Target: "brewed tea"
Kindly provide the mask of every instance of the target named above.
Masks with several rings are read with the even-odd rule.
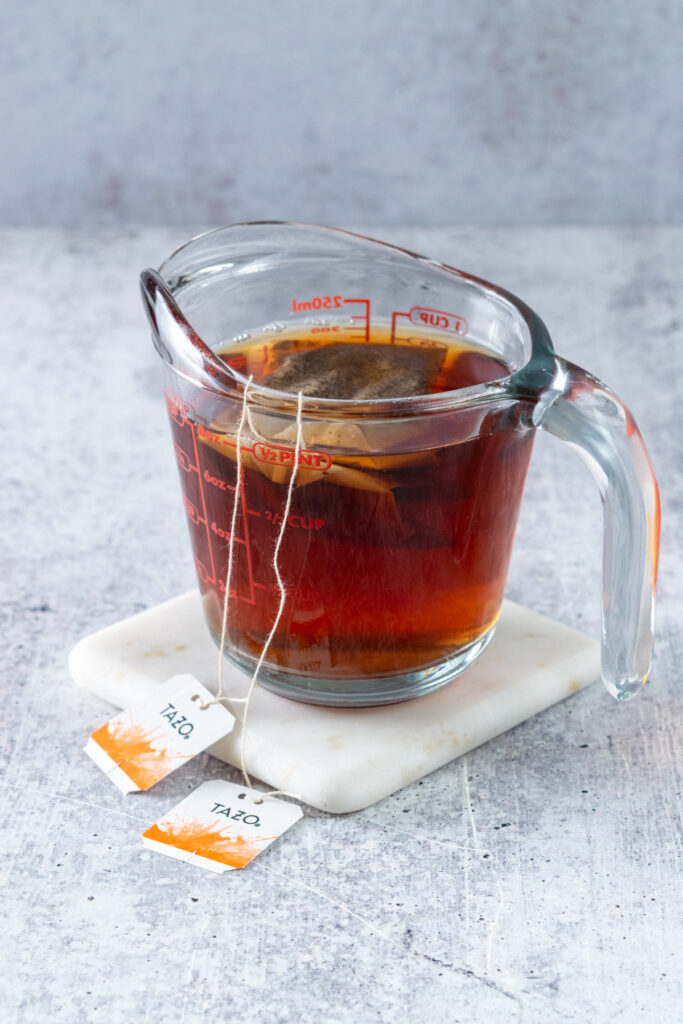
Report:
[[[491,629],[499,612],[532,439],[505,402],[474,422],[472,408],[455,420],[448,442],[431,430],[428,417],[413,423],[408,415],[392,428],[391,451],[382,454],[382,427],[343,421],[304,421],[305,450],[301,454],[279,565],[287,590],[287,605],[268,653],[268,661],[297,676],[344,678],[393,675],[420,671],[479,639]],[[222,358],[258,385],[323,397],[395,397],[395,381],[403,377],[403,393],[434,393],[459,389],[507,376],[506,364],[459,338],[452,344],[426,337],[405,345],[389,345],[389,331],[375,328],[369,343],[345,340],[341,328],[328,339],[310,331],[286,338],[268,336],[220,352]],[[279,597],[271,564],[293,462],[294,424],[252,405],[242,443],[243,483],[234,556],[227,638],[235,656],[257,657],[274,621]],[[213,415],[209,397],[205,408],[183,409],[171,397],[169,406],[198,573],[211,631],[220,636],[235,478],[236,424]],[[396,430],[400,428],[404,442],[397,452]],[[336,374],[338,394],[329,394]]]

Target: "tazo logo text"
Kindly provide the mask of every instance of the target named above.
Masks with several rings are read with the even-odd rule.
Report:
[[[246,824],[251,825],[257,828],[260,827],[260,818],[254,814],[247,814],[243,811],[237,810],[233,813],[231,807],[217,802],[212,805],[212,812],[230,819],[231,820],[239,820]]]
[[[277,447],[260,442],[255,442],[253,449],[254,458],[260,462],[290,467],[294,465],[295,453],[294,449]],[[325,471],[331,467],[331,459],[329,454],[312,450],[303,450],[299,452],[298,465],[314,470]]]
[[[171,725],[184,739],[188,739],[194,728],[193,723],[185,716],[180,714],[171,702],[161,711],[161,717],[167,719]]]

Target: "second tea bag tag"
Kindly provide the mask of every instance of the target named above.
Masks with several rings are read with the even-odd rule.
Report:
[[[232,730],[235,718],[222,703],[210,703],[214,696],[189,673],[173,677],[156,688],[149,697],[118,715],[93,732],[84,750],[122,792],[127,793],[146,790]]]
[[[268,795],[225,780],[211,780],[203,783],[162,818],[143,833],[143,843],[147,848],[218,873],[244,867],[304,815],[302,809],[297,805],[272,798]]]

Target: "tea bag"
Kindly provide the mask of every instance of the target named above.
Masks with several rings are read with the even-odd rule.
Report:
[[[333,344],[295,352],[286,357],[281,366],[260,382],[267,387],[295,394],[302,392],[305,396],[329,399],[364,401],[418,396],[432,392],[444,360],[445,346],[409,346],[374,344]]]
[[[410,346],[378,344],[333,344],[311,350],[295,352],[286,357],[281,366],[262,381],[266,386],[285,391],[300,391],[311,397],[364,401],[418,396],[432,392],[444,361],[447,350],[446,345]],[[326,422],[311,424],[314,431],[305,434],[306,443],[331,448],[337,447],[363,452],[362,469],[389,469],[431,458],[431,453],[380,454],[385,446],[381,423]],[[350,453],[334,457],[337,465],[354,465],[359,461]],[[393,422],[388,449],[395,448],[400,428]],[[291,440],[292,425],[288,424],[280,434],[281,440]],[[414,437],[415,425],[406,425],[407,436]]]
[[[432,391],[444,361],[446,346],[437,345],[426,347],[374,344],[333,344],[289,354],[280,366],[259,382],[267,387],[293,394],[301,391],[305,396],[359,401],[418,396]],[[342,449],[325,473],[325,482],[389,495],[397,482],[386,472],[404,466],[435,460],[431,450],[400,453],[392,452],[400,427],[396,422],[392,423],[387,453],[383,455],[382,424],[364,425],[350,421],[307,420],[303,427],[305,448]],[[297,426],[290,418],[250,407],[247,413],[249,434],[257,441],[289,447],[295,442]],[[276,483],[287,483],[292,468],[255,460],[249,451],[243,451],[244,465],[257,469]],[[297,488],[320,479],[320,473],[300,467],[297,476]],[[211,427],[229,439],[232,432],[228,424],[222,424],[219,417]],[[413,440],[416,424],[405,424],[408,437]],[[232,458],[230,447],[220,441],[222,453]]]

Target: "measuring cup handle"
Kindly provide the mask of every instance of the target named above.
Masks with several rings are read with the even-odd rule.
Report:
[[[534,422],[578,450],[590,469],[600,491],[603,504],[602,678],[607,689],[617,699],[625,700],[635,695],[649,675],[653,648],[654,604],[658,555],[660,517],[658,487],[648,453],[632,415],[615,394],[582,368],[556,357],[554,382],[536,407]]]

